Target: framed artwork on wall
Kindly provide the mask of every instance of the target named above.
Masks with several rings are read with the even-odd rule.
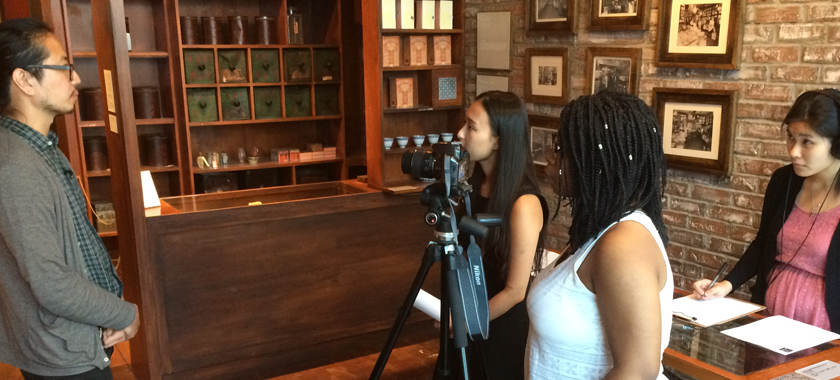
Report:
[[[476,67],[480,69],[509,70],[511,57],[510,51],[511,41],[511,12],[479,12],[476,17],[477,19],[477,58]]]
[[[589,30],[648,30],[649,26],[649,20],[650,4],[649,0],[592,0]]]
[[[534,115],[528,114],[528,123],[531,128],[530,135],[530,139],[532,158],[535,165],[547,165],[546,155],[553,154],[555,140],[558,132],[559,122],[559,117],[551,117],[539,115]]]
[[[631,48],[599,48],[591,47],[586,50],[586,65],[585,69],[586,87],[586,94],[593,94],[605,90],[629,93],[634,95],[638,95],[640,64],[642,53],[641,49]]]
[[[505,76],[501,76],[487,75],[478,74],[476,77],[476,96],[480,95],[485,92],[492,91],[509,91],[509,77]]]
[[[707,68],[720,69],[737,69],[738,65],[741,22],[741,4],[739,0],[664,0],[661,11],[660,34],[656,58],[656,66],[663,67]]]
[[[525,98],[527,102],[557,104],[562,105],[568,103],[569,97],[568,49],[564,48],[541,49],[526,49],[525,87]]]
[[[575,0],[526,0],[527,11],[526,16],[527,28],[528,34],[544,34],[554,32],[574,32]]]
[[[696,171],[725,176],[731,173],[733,130],[736,91],[654,88],[653,106],[662,129],[663,147],[668,167],[685,170]]]

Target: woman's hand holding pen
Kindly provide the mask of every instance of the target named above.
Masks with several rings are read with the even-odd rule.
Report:
[[[712,282],[712,280],[706,279],[702,279],[693,283],[693,296],[697,298],[697,299],[706,300],[723,297],[729,294],[732,290],[732,284],[728,281],[725,280],[716,282],[709,290],[709,286]]]

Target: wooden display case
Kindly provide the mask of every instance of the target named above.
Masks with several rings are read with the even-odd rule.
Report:
[[[416,183],[400,170],[402,153],[430,147],[427,140],[420,148],[411,143],[405,148],[401,148],[395,143],[391,149],[384,149],[383,138],[392,137],[448,133],[457,133],[464,123],[463,87],[464,67],[464,0],[362,0],[362,13],[365,65],[366,115],[368,182],[372,187],[383,188]],[[408,107],[391,96],[409,96],[394,85],[398,78],[413,78],[413,106]],[[435,37],[448,36],[444,52],[449,64],[441,64],[441,55],[435,52]],[[433,13],[434,21],[422,25],[426,15]],[[441,13],[451,15],[450,22],[441,22]],[[438,49],[442,41],[438,37]]]

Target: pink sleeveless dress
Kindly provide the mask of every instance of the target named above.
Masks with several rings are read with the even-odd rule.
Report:
[[[766,304],[768,312],[772,315],[780,315],[830,331],[831,327],[825,305],[825,267],[828,249],[835,230],[840,220],[840,207],[811,216],[809,212],[801,209],[796,205],[777,237],[778,252],[776,258],[776,265],[769,275],[768,281],[772,281],[766,291]]]

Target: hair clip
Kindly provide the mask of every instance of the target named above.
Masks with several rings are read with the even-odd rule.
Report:
[[[657,130],[654,126],[653,131],[656,132],[657,132]]]
[[[558,175],[562,175],[562,169],[561,169],[559,170],[558,171]]]
[[[629,156],[629,160],[631,160],[632,162],[633,158],[632,154],[630,155]]]
[[[602,144],[598,144],[599,148],[599,149],[603,149]]]
[[[605,129],[608,129],[608,124],[605,124]]]

